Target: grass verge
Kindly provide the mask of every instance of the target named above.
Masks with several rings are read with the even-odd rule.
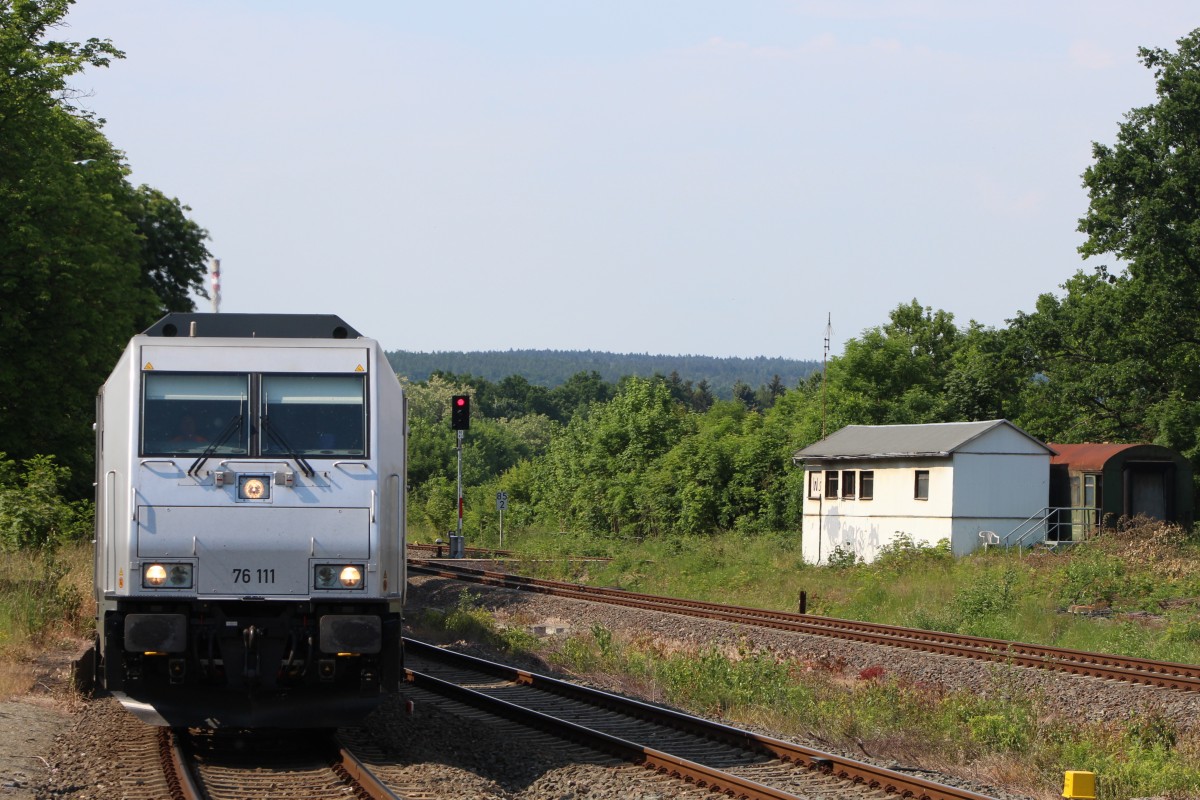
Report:
[[[797,610],[801,592],[806,592],[809,613],[1186,663],[1200,663],[1200,544],[1177,528],[1159,523],[1145,523],[1110,532],[1064,553],[1021,553],[997,550],[954,559],[946,548],[921,546],[901,538],[870,565],[847,560],[834,567],[804,564],[795,534],[718,536],[633,542],[592,540],[589,555],[610,555],[609,563],[582,562],[564,556],[573,538],[558,534],[513,536],[525,557],[521,568],[531,574],[652,593],[783,610]]]
[[[34,681],[33,661],[39,651],[65,641],[87,636],[94,621],[94,601],[92,597],[92,548],[90,544],[71,543],[54,550],[30,549],[4,554],[0,561],[0,698],[8,698],[26,692]]]

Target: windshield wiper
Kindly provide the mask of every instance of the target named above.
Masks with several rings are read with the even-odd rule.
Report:
[[[305,477],[311,478],[315,473],[315,471],[308,461],[296,452],[286,440],[281,433],[271,426],[268,415],[262,416],[262,429],[267,433],[271,440],[283,450],[285,455],[296,461]]]
[[[220,436],[210,444],[192,464],[186,473],[191,476],[197,475],[199,470],[207,460],[213,456],[217,449],[224,444],[240,427],[244,416],[239,413],[233,416]]]

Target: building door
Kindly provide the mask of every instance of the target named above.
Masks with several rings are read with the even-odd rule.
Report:
[[[1166,500],[1165,471],[1157,470],[1133,470],[1131,474],[1131,515],[1135,516],[1141,514],[1155,519],[1166,520]]]
[[[1071,477],[1071,522],[1069,530],[1059,532],[1059,540],[1068,541],[1083,541],[1098,524],[1100,501],[1102,494],[1102,476],[1098,473],[1081,473]]]

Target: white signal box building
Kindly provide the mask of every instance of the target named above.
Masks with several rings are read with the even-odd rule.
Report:
[[[854,553],[861,560],[872,561],[882,548],[906,534],[915,543],[933,544],[947,538],[955,555],[967,554],[982,544],[990,531],[1002,536],[1044,511],[1048,503],[1051,448],[1006,420],[988,421],[915,425],[849,426],[794,454],[793,461],[806,471],[802,540],[804,561],[824,565],[835,548]]]

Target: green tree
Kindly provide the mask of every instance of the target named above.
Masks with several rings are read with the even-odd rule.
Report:
[[[1089,195],[1089,206],[1078,227],[1088,237],[1079,250],[1086,257],[1114,255],[1126,269],[1111,273],[1103,266],[1090,282],[1079,288],[1100,298],[1113,325],[1107,330],[1113,341],[1107,349],[1094,351],[1102,370],[1119,382],[1100,395],[1126,406],[1127,411],[1114,419],[1119,435],[1151,438],[1193,454],[1198,450],[1196,428],[1186,422],[1200,415],[1200,219],[1200,32],[1200,28],[1177,41],[1178,50],[1140,48],[1139,60],[1154,73],[1157,101],[1129,112],[1119,126],[1115,145],[1093,143],[1094,162],[1082,176]],[[1081,294],[1078,300],[1089,308],[1101,301]]]
[[[1070,442],[1097,441],[1126,442],[1153,439],[1147,415],[1161,393],[1150,389],[1152,366],[1138,349],[1142,346],[1129,324],[1134,322],[1139,311],[1131,306],[1130,281],[1124,277],[1111,281],[1104,273],[1089,274],[1081,272],[1064,284],[1064,297],[1045,294],[1038,298],[1035,313],[1017,315],[1008,332],[1029,378],[1022,389],[1021,412],[1017,421],[1028,431],[1047,440]]]
[[[589,415],[577,415],[552,441],[545,458],[540,463],[535,501],[545,522],[556,526],[617,533],[655,533],[659,522],[652,488],[644,481],[652,466],[677,443],[689,424],[685,410],[673,400],[665,381],[632,378],[624,380],[616,396],[609,403],[592,405]]]
[[[73,492],[84,493],[89,473],[94,396],[126,341],[162,309],[181,307],[176,289],[195,285],[191,273],[166,260],[173,248],[158,240],[150,247],[150,235],[172,222],[171,203],[148,189],[136,190],[129,185],[121,156],[104,137],[94,116],[75,107],[68,80],[88,67],[102,67],[122,55],[107,39],[77,43],[46,40],[47,33],[63,22],[70,0],[12,0],[0,3],[0,447],[22,461],[40,453],[55,454],[74,476]],[[181,226],[193,246],[201,230]]]
[[[134,222],[140,242],[140,255],[142,282],[159,301],[152,318],[145,321],[146,327],[165,312],[186,312],[194,309],[193,295],[208,296],[204,286],[207,264],[211,256],[205,243],[209,234],[185,214],[191,209],[175,198],[168,197],[160,191],[144,184],[135,189],[129,188],[127,216]]]
[[[0,393],[0,446],[22,461],[40,453],[56,453],[76,474],[86,476],[93,396],[127,337],[153,306],[153,299],[140,285],[136,255],[138,243],[133,225],[119,212],[125,186],[120,160],[89,118],[72,112],[66,80],[90,65],[101,67],[120,54],[109,43],[92,40],[84,44],[42,41],[47,30],[61,22],[67,5],[66,1],[0,3]]]
[[[729,486],[734,476],[741,430],[748,413],[744,405],[736,401],[717,402],[707,413],[698,417],[694,434],[683,437],[659,462],[650,479],[659,518],[670,531],[694,535],[702,535],[731,528],[736,516],[730,501]]]
[[[848,424],[910,424],[944,421],[952,414],[945,408],[944,393],[959,340],[959,332],[950,313],[922,306],[915,300],[900,305],[890,313],[888,324],[865,331],[860,338],[848,340],[842,356],[831,359],[827,367],[829,424],[828,433]]]
[[[690,404],[692,409],[700,413],[706,412],[715,403],[715,398],[712,392],[708,381],[702,378],[696,385],[691,398]]]
[[[1157,103],[1129,111],[1119,128],[1116,145],[1093,144],[1094,162],[1082,176],[1089,195],[1089,207],[1078,228],[1088,237],[1079,250],[1086,258],[1110,253],[1126,264],[1130,276],[1141,285],[1147,313],[1161,326],[1160,332],[1171,350],[1182,344],[1193,350],[1198,343],[1196,320],[1200,317],[1200,194],[1196,189],[1200,180],[1200,28],[1178,41],[1179,51],[1139,48],[1140,61],[1155,73]]]
[[[607,402],[615,393],[615,387],[602,379],[598,371],[576,372],[562,384],[551,390],[551,396],[557,412],[551,417],[561,422],[566,422],[576,413],[585,412],[591,404]]]
[[[944,404],[946,421],[971,421],[993,419],[1016,419],[1020,412],[1021,390],[1027,376],[1026,367],[1010,343],[1012,338],[1008,329],[992,329],[972,321],[966,330],[960,331],[958,344],[951,358],[951,365],[944,381]]]
[[[1200,158],[1200,29],[1178,41],[1178,52],[1142,48],[1138,58],[1155,74],[1157,102],[1128,112],[1113,145],[1093,143],[1094,162],[1082,175],[1090,203],[1078,229],[1088,236],[1079,251],[1088,259],[1108,254],[1120,260],[1118,269],[1101,265],[1090,273],[1079,272],[1063,285],[1064,295],[1042,294],[1032,314],[1020,314],[1009,326],[1006,351],[1024,367],[1018,422],[1027,430],[1050,441],[1152,441],[1178,449],[1200,464],[1196,422],[1200,420],[1200,207]]]

